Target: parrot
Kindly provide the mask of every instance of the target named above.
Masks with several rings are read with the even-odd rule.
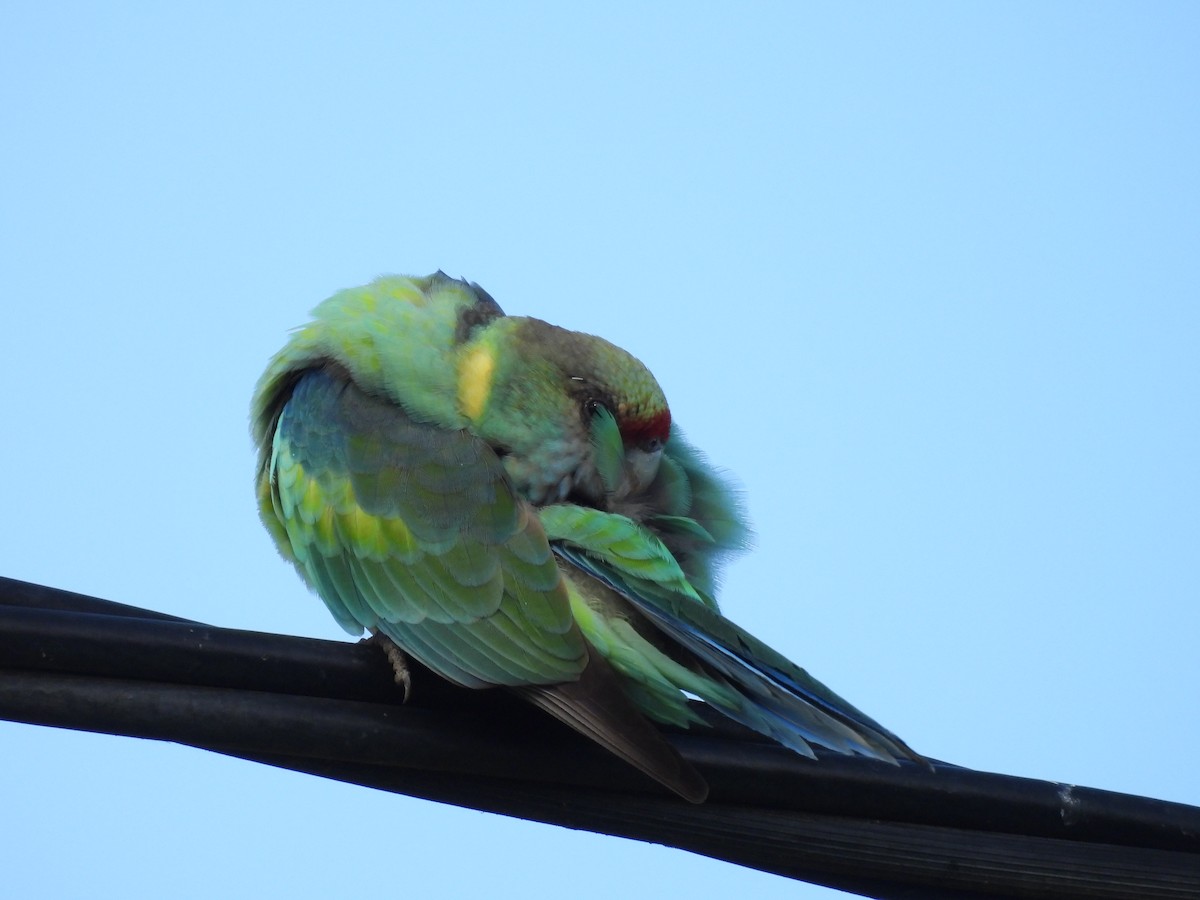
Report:
[[[399,681],[408,689],[407,656],[461,687],[508,689],[610,751],[687,801],[704,802],[709,786],[656,727],[702,725],[692,699],[804,756],[816,759],[811,745],[890,763],[925,761],[897,737],[720,613],[715,597],[721,566],[747,546],[749,531],[740,496],[673,423],[663,389],[638,358],[600,337],[568,330],[531,317],[509,316],[481,286],[438,272],[426,277],[385,276],[325,299],[271,360],[252,395],[251,432],[257,450],[256,493],[261,520],[280,551],[348,633],[386,639]]]

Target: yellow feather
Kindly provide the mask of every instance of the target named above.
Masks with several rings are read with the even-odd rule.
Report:
[[[360,507],[356,506],[339,517],[339,524],[348,544],[358,556],[378,561],[388,558],[388,550],[383,539],[380,519],[365,513]]]
[[[474,421],[480,417],[486,407],[491,391],[496,360],[490,348],[477,345],[467,350],[460,361],[458,372],[458,399],[461,410],[467,418]]]

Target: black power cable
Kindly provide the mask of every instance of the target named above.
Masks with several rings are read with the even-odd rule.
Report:
[[[766,871],[879,898],[1200,898],[1200,808],[1087,788],[985,773],[937,762],[933,771],[826,754],[817,764],[719,722],[711,733],[672,732],[671,741],[711,784],[710,800],[698,807],[685,803],[557,723],[504,693],[461,690],[418,668],[411,702],[405,704],[377,647],[218,628],[38,585],[0,578],[0,719],[171,741],[321,776],[482,810],[673,846]]]

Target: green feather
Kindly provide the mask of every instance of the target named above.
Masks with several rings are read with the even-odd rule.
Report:
[[[611,411],[604,407],[598,407],[592,415],[590,426],[590,437],[594,463],[607,492],[612,493],[618,490],[622,479],[624,462],[624,446],[618,424]]]

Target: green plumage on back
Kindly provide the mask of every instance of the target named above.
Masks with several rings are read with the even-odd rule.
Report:
[[[257,385],[252,412],[252,430],[256,443],[263,448],[279,411],[269,405],[286,401],[289,382],[306,369],[331,361],[341,365],[361,389],[401,404],[418,420],[458,427],[465,425],[456,404],[457,373],[449,350],[481,325],[503,314],[493,299],[483,291],[439,273],[423,278],[382,278],[366,286],[344,290],[327,299],[314,310],[314,321],[296,330],[285,347],[273,360]]]
[[[889,761],[913,754],[891,735],[716,612],[715,579],[721,560],[745,546],[747,531],[735,495],[671,425],[670,411],[655,379],[639,361],[610,343],[531,319],[507,317],[481,288],[437,274],[424,278],[390,277],[331,296],[271,361],[254,394],[251,429],[259,450],[257,493],[263,522],[283,553],[349,632],[376,631],[447,679],[472,688],[506,686],[632,763],[689,800],[703,800],[706,785],[643,716],[683,726],[699,721],[687,702],[691,695],[809,756],[808,741]]]

